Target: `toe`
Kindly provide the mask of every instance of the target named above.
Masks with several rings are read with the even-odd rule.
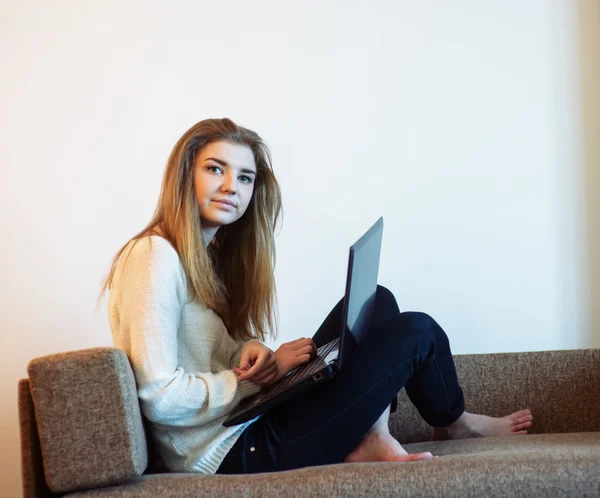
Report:
[[[525,422],[531,421],[533,420],[533,416],[531,415],[527,415],[514,419],[513,420],[513,424],[517,425]]]
[[[531,421],[527,421],[520,424],[512,426],[512,431],[514,432],[531,427],[532,423]]]
[[[529,409],[526,409],[515,412],[509,416],[513,420],[532,415],[531,414],[531,410]]]
[[[412,454],[407,455],[405,462],[406,461],[414,461],[425,460],[429,460],[434,458],[432,454],[429,452],[422,452],[424,453]]]

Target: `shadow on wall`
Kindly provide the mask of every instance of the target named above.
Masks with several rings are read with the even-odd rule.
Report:
[[[600,89],[600,2],[596,0],[578,0],[577,5],[577,18],[579,37],[579,58],[582,131],[582,148],[584,172],[585,211],[587,243],[588,279],[588,290],[590,318],[590,336],[587,341],[592,347],[600,347],[600,306],[596,306],[600,301]]]

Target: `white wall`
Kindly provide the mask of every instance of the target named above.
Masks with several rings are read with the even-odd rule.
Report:
[[[198,2],[1,0],[0,25],[0,133],[1,301],[3,351],[0,366],[0,473],[9,497],[18,495],[20,489],[16,386],[31,358],[49,353],[112,344],[105,309],[94,313],[99,284],[116,249],[149,221],[157,200],[163,168],[172,145],[187,128],[203,118],[226,116],[260,133],[270,146],[284,195],[284,225],[278,239],[278,280],[281,320],[280,342],[312,333],[343,292],[348,246],[381,214],[386,219],[379,281],[394,291],[402,309],[429,312],[447,331],[456,353],[543,350],[600,346],[598,311],[592,308],[600,293],[598,213],[600,8],[598,0],[566,1],[327,1]]]

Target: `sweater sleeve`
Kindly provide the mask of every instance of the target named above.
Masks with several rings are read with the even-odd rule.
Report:
[[[234,352],[230,360],[230,368],[235,368],[233,367],[239,368],[241,357],[242,350],[246,343],[245,341],[236,341],[236,345],[237,347]]]
[[[120,309],[119,336],[130,340],[125,343],[136,379],[142,411],[149,420],[162,424],[176,426],[188,426],[201,425],[229,413],[240,400],[258,391],[260,387],[249,381],[238,382],[232,370],[216,372],[188,372],[178,365],[178,349],[177,336],[182,307],[187,296],[185,275],[176,252],[166,240],[154,237],[140,240],[129,254],[122,271],[118,285]]]

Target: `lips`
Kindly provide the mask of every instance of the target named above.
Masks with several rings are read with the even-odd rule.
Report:
[[[226,200],[216,200],[212,201],[222,205],[228,206],[235,207],[235,205],[233,202]]]

